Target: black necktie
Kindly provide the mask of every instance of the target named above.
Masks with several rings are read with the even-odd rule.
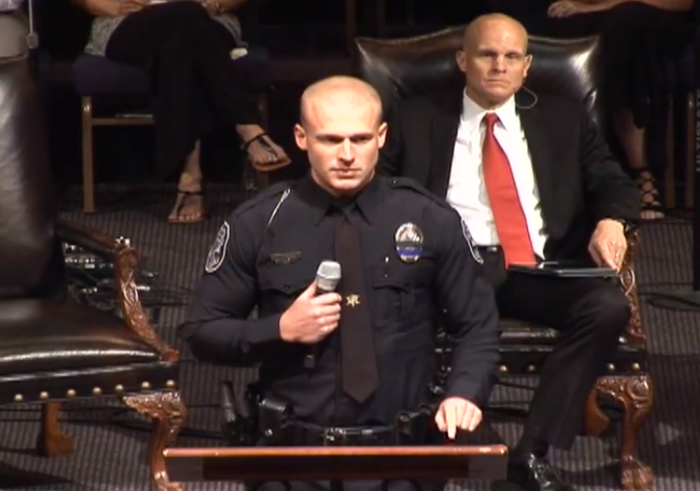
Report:
[[[339,328],[340,335],[342,387],[345,393],[359,403],[364,402],[378,387],[378,375],[371,321],[365,283],[360,236],[351,209],[346,208],[335,213],[335,258],[342,266],[342,278],[337,291],[342,295],[342,307]]]

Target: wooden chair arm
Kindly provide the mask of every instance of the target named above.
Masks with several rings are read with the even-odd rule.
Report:
[[[621,287],[630,304],[631,314],[630,320],[625,331],[625,337],[628,343],[633,346],[645,346],[646,342],[646,334],[643,329],[641,321],[639,302],[638,288],[634,266],[634,261],[639,249],[640,243],[640,238],[638,232],[634,232],[627,237],[628,241],[628,246],[626,254],[619,276]]]

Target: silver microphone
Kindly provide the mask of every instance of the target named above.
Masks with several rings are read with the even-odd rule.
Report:
[[[334,292],[335,291],[340,280],[342,271],[341,266],[338,262],[332,261],[323,261],[319,266],[316,276],[317,288],[317,295]]]
[[[338,285],[342,276],[342,271],[341,266],[338,262],[326,260],[322,262],[317,270],[316,279],[317,286],[316,295],[334,292]],[[313,346],[305,358],[304,363],[305,368],[312,369],[315,367],[319,344]]]

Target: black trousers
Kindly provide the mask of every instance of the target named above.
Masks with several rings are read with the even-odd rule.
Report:
[[[495,288],[497,304],[501,317],[539,324],[558,330],[561,334],[553,352],[541,370],[539,384],[533,396],[522,436],[540,440],[562,449],[570,448],[584,421],[585,405],[589,393],[615,349],[630,317],[628,301],[616,282],[597,278],[583,278],[567,279],[511,273],[506,272],[501,248],[480,248],[484,261],[484,273]]]
[[[110,38],[106,51],[106,58],[142,69],[149,75],[154,92],[154,114],[157,145],[157,164],[160,177],[170,177],[180,170],[185,157],[192,152],[196,141],[220,124],[230,125],[232,131],[235,124],[259,124],[255,93],[255,74],[246,72],[245,65],[231,62],[230,51],[236,46],[233,36],[219,23],[212,19],[199,3],[192,1],[183,1],[155,5],[129,15],[119,25]]]

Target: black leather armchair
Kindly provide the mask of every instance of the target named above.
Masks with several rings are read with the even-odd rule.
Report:
[[[177,489],[168,482],[162,453],[165,446],[174,438],[182,424],[186,412],[178,393],[178,353],[160,341],[140,304],[134,277],[138,256],[135,250],[102,234],[57,221],[47,149],[39,100],[26,55],[0,59],[0,340],[0,404],[42,403],[42,424],[38,440],[38,451],[47,456],[69,454],[75,449],[74,443],[58,426],[60,402],[83,398],[120,397],[126,405],[155,420],[149,458],[154,487],[160,490]],[[114,262],[122,318],[68,300],[62,242],[72,243]]]
[[[587,434],[602,434],[610,425],[610,419],[599,407],[600,398],[608,398],[622,408],[621,484],[624,489],[649,489],[653,479],[651,469],[638,460],[636,448],[637,433],[652,405],[653,392],[651,379],[647,371],[646,337],[642,328],[633,262],[639,239],[636,234],[629,237],[630,247],[620,277],[621,286],[629,300],[632,312],[631,320],[616,352],[607,364],[607,373],[599,378],[589,398],[585,427]],[[445,91],[459,90],[464,84],[464,79],[455,62],[455,52],[461,47],[463,27],[456,27],[423,36],[391,40],[357,38],[357,68],[361,77],[378,89],[385,108],[389,110],[398,100]],[[530,51],[535,58],[527,79],[527,87],[534,92],[547,92],[583,100],[594,119],[604,125],[604,108],[596,97],[596,66],[597,40],[592,38],[567,41],[530,37]],[[536,375],[556,342],[558,333],[551,329],[503,319],[501,323],[501,361],[499,367],[500,377]],[[449,367],[450,342],[442,332],[437,354],[444,368],[433,390],[438,394]]]

